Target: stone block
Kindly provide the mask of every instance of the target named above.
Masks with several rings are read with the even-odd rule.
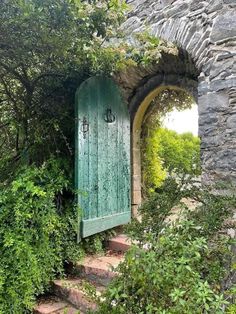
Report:
[[[133,191],[132,196],[132,203],[133,205],[137,205],[141,204],[142,200],[141,191]]]
[[[219,15],[215,20],[213,24],[212,31],[210,37],[210,39],[213,43],[224,40],[224,39],[236,37],[236,13],[234,10],[230,10],[223,15]]]
[[[140,163],[134,162],[136,163],[133,163],[132,167],[132,171],[133,175],[139,175],[140,177],[141,173],[141,168]]]
[[[226,90],[221,92],[211,92],[206,94],[199,97],[198,101],[198,105],[199,117],[205,114],[210,115],[215,112],[221,112],[226,110],[229,106],[229,96]],[[204,123],[207,123],[208,117],[205,120],[203,116],[202,118],[204,119]],[[212,119],[209,117],[211,122]]]
[[[213,91],[218,91],[230,88],[236,86],[236,77],[231,76],[223,80],[222,79],[218,79],[211,82],[210,83],[210,89]]]
[[[124,234],[120,234],[116,236],[109,240],[108,245],[108,249],[112,251],[118,252],[122,252],[123,253],[127,251],[131,246],[131,240]]]
[[[177,0],[160,0],[160,2],[162,5],[162,7],[165,7],[170,5],[176,1]]]
[[[37,314],[47,314],[56,313],[60,311],[60,310],[64,310],[68,305],[69,304],[65,302],[60,300],[56,301],[46,300],[45,302],[38,305],[34,308],[34,313]]]
[[[133,175],[133,185],[132,187],[134,191],[140,191],[141,189],[141,176],[139,175]]]
[[[188,9],[188,5],[187,3],[183,3],[178,6],[171,6],[170,9],[169,9],[165,11],[165,15],[168,17],[174,17],[172,16],[179,17],[186,16],[187,12],[186,12]]]
[[[230,114],[229,118],[227,120],[227,128],[230,129],[234,130],[236,133],[236,113],[232,113],[234,114]]]
[[[131,207],[132,213],[132,217],[138,217],[138,211],[139,205],[133,205],[133,203]]]
[[[209,14],[213,12],[217,11],[223,8],[222,0],[211,0],[208,5],[206,9],[206,12]]]
[[[235,4],[235,0],[224,0],[222,1],[226,4]]]

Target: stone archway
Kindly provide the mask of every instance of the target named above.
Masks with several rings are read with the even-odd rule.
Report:
[[[198,81],[197,83],[198,72],[186,51],[179,49],[179,55],[163,54],[161,59],[157,65],[150,66],[149,68],[131,68],[120,74],[120,76],[117,80],[128,96],[129,109],[131,117],[132,135],[131,151],[132,169],[132,210],[134,217],[136,214],[141,201],[141,162],[140,139],[142,124],[144,115],[152,100],[163,90],[168,88],[175,89],[185,90],[188,94],[192,96],[196,103],[198,99]]]
[[[236,9],[235,0],[216,0],[206,1],[184,0],[128,0],[132,8],[128,18],[123,27],[130,35],[148,29],[152,35],[166,40],[175,44],[179,47],[179,54],[178,59],[164,54],[159,65],[148,69],[130,69],[128,73],[121,74],[117,79],[124,90],[127,98],[132,119],[148,94],[160,86],[178,86],[181,82],[181,88],[188,89],[188,82],[194,82],[194,95],[197,100],[199,113],[199,134],[201,138],[201,154],[203,174],[202,178],[203,182],[210,183],[221,180],[229,182],[235,186],[236,182]],[[133,182],[133,187],[135,192],[135,187],[138,183]],[[144,86],[147,86],[146,92]]]

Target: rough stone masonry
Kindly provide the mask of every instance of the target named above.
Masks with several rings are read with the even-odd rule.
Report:
[[[148,70],[144,73],[130,73],[119,78],[127,94],[131,115],[134,116],[138,106],[142,100],[151,90],[161,84],[170,84],[182,87],[191,92],[197,100],[199,111],[199,135],[201,139],[201,148],[203,173],[203,180],[211,182],[218,180],[230,181],[235,187],[236,179],[236,0],[211,0],[207,1],[195,0],[131,0],[127,2],[133,7],[123,28],[133,34],[147,29],[155,36],[164,39],[177,45],[181,51],[179,58],[171,60],[164,56],[162,63],[157,68]]]

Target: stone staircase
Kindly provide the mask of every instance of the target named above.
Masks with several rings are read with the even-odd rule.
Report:
[[[96,310],[97,304],[93,301],[92,301],[88,294],[87,289],[92,289],[97,296],[99,297],[111,280],[117,275],[113,269],[118,266],[124,257],[124,253],[129,249],[131,242],[125,235],[121,234],[108,241],[107,251],[104,256],[88,256],[80,262],[77,263],[74,267],[76,275],[60,280],[55,280],[52,285],[52,295],[40,300],[34,310],[34,314],[85,314],[90,310]]]

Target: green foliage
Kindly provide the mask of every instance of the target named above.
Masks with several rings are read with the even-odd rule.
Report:
[[[160,139],[160,144],[161,148],[159,152],[160,157],[164,162],[163,166],[170,173],[175,172],[179,174],[183,174],[200,175],[200,139],[194,136],[190,133],[178,134],[174,131],[169,130],[160,128],[156,132],[155,136]]]
[[[157,236],[166,225],[166,219],[170,214],[173,207],[178,205],[181,199],[185,196],[185,192],[179,186],[173,178],[167,178],[163,183],[163,185],[158,189],[158,193],[152,193],[148,199],[144,201],[142,205],[139,209],[139,213],[142,218],[142,222],[140,223],[139,219],[133,218],[132,223],[128,226],[127,231],[132,240],[136,240],[141,244],[139,245],[145,244],[148,240],[149,233],[147,233],[147,230],[152,229]]]
[[[111,285],[105,295],[106,301],[100,305],[99,314],[112,313],[116,314],[125,313],[154,313],[182,314],[223,313],[227,303],[221,290],[221,283],[227,271],[226,266],[233,262],[230,250],[231,240],[223,234],[219,233],[224,223],[224,219],[231,216],[236,203],[235,197],[231,197],[215,195],[206,191],[193,188],[194,192],[189,190],[189,181],[187,190],[182,186],[178,186],[174,180],[168,179],[168,183],[154,196],[141,207],[141,214],[144,218],[141,222],[135,221],[128,229],[130,235],[136,243],[127,254],[124,262],[118,268],[120,274]],[[180,218],[171,223],[167,221],[171,214],[171,209],[177,205],[181,208],[180,200],[183,196],[187,196],[193,193],[200,203],[194,211],[189,210],[185,207]]]
[[[142,150],[142,154],[143,160],[142,164],[143,174],[143,186],[147,194],[154,191],[156,188],[160,187],[167,175],[173,175],[181,177],[188,175],[197,176],[201,174],[200,165],[200,139],[194,136],[190,133],[178,134],[174,131],[163,128],[154,128],[148,132],[147,136],[143,139]]]
[[[114,38],[123,38],[119,26],[125,18],[125,13],[127,6],[125,1],[113,0],[96,1],[64,0],[1,0],[1,6],[0,17],[1,21],[0,30],[1,39],[0,52],[0,152],[1,159],[0,166],[0,181],[8,179],[21,164],[35,162],[39,164],[48,159],[51,154],[70,159],[73,165],[74,131],[74,99],[75,91],[84,80],[94,75],[104,75],[109,76],[129,65],[144,64],[158,61],[162,51],[171,53],[175,48],[146,34],[141,37],[139,46],[134,47],[123,40],[114,42]]]
[[[154,131],[150,132],[149,136],[144,139],[145,144],[143,144],[144,148],[142,150],[142,173],[143,187],[145,190],[145,192],[152,192],[155,188],[160,187],[167,175],[167,171],[163,168],[163,161],[158,153],[161,149],[161,145],[160,140],[156,135]]]
[[[160,91],[156,97],[152,100],[145,114],[144,121],[145,123],[144,128],[152,129],[157,127],[158,124],[160,126],[163,119],[167,114],[175,109],[179,111],[191,108],[194,102],[194,100],[192,96],[188,94],[185,90],[179,89],[169,88],[165,88]]]
[[[87,238],[83,239],[83,249],[89,254],[99,254],[103,255],[104,254],[104,250],[107,240],[108,239],[114,237],[116,233],[114,230],[106,230],[108,231],[101,232],[98,234],[91,236]]]
[[[236,312],[236,304],[232,304],[234,305],[229,306],[227,313],[228,314],[235,314]]]
[[[6,159],[4,165],[0,164],[0,177],[7,177],[18,165],[19,160],[26,162],[37,162],[41,163],[49,157],[51,153],[70,158],[73,153],[74,120],[73,109],[75,91],[82,81],[93,75],[109,75],[119,68],[120,64],[126,61],[125,49],[102,44],[118,33],[118,27],[124,18],[125,2],[115,0],[99,1],[55,0],[2,0],[1,4],[0,19],[1,19],[0,32],[1,36],[0,55],[0,132],[1,136],[0,149],[0,155]]]
[[[169,53],[174,55],[178,55],[178,50],[176,46],[169,42],[166,42],[160,39],[155,36],[150,35],[150,33],[147,29],[145,32],[139,33],[136,34],[136,40],[137,38],[136,46],[131,48],[132,55],[132,59],[138,64],[144,66],[158,63],[161,57],[163,52]]]
[[[69,178],[61,169],[61,161],[50,160],[39,168],[34,166],[20,169],[15,179],[7,186],[0,191],[0,249],[1,253],[0,268],[0,313],[25,313],[25,309],[31,309],[34,302],[34,296],[43,292],[50,282],[58,273],[62,273],[64,261],[73,259],[80,259],[83,250],[76,244],[76,231],[75,222],[77,219],[77,209],[69,210],[64,203],[65,195],[65,190],[70,190]]]
[[[229,296],[233,302],[231,302],[231,304],[227,309],[227,314],[235,314],[236,312],[236,285],[235,282],[227,295],[229,295]],[[234,272],[236,269],[236,265],[234,262],[233,268]]]

